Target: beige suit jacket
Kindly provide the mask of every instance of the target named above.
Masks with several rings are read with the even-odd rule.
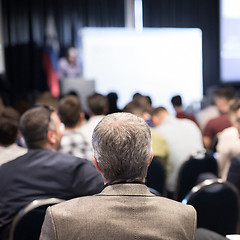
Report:
[[[105,240],[110,239],[114,240],[149,239],[160,239],[191,240],[195,239],[196,219],[196,213],[193,207],[189,205],[185,205],[168,199],[151,194],[146,186],[142,184],[115,184],[107,187],[99,194],[92,196],[78,198],[58,204],[48,208],[43,225],[40,240],[51,240],[56,239],[58,240],[93,239]]]

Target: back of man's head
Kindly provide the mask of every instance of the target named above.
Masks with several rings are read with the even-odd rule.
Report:
[[[94,94],[88,97],[88,104],[90,111],[92,115],[105,115],[108,111],[108,102],[107,97],[104,96],[98,93],[94,93]]]
[[[19,127],[22,134],[29,149],[30,148],[43,148],[47,141],[47,135],[49,127],[49,125],[53,125],[52,121],[51,120],[51,116],[52,110],[46,107],[40,106],[41,107],[36,107],[29,110],[24,113],[21,118],[20,121]]]
[[[235,95],[234,94],[233,90],[229,88],[218,88],[214,93],[214,100],[215,104],[217,107],[220,113],[228,113],[231,104],[234,100]]]
[[[139,181],[144,181],[145,177],[146,177],[148,165],[151,159],[151,134],[148,126],[143,119],[129,113],[113,113],[115,114],[110,114],[103,118],[101,122],[94,129],[92,141],[94,151],[94,155],[99,166],[102,171],[105,178],[109,183],[124,181],[128,182]]]
[[[11,144],[15,143],[17,136],[18,132],[18,128],[19,114],[14,108],[10,107],[5,107],[1,113],[0,114],[0,145],[7,146],[11,145]]]
[[[233,98],[234,100],[234,91],[230,88],[219,88],[215,90],[214,93],[214,97],[217,98],[224,98],[228,101],[232,100]]]
[[[162,107],[158,107],[154,109],[153,109],[151,114],[152,116],[153,125],[155,126],[159,126],[163,121],[169,114],[166,108]]]
[[[145,109],[136,101],[132,101],[130,102],[124,107],[122,111],[125,112],[134,114],[138,116],[139,117],[143,117],[144,113],[145,113]]]
[[[58,113],[61,120],[67,128],[73,128],[79,123],[80,117],[81,112],[82,114],[82,109],[80,99],[79,101],[78,97],[72,95],[66,96],[61,99],[58,105]]]
[[[171,102],[174,108],[175,107],[181,107],[182,105],[182,100],[180,95],[177,95],[172,97]]]

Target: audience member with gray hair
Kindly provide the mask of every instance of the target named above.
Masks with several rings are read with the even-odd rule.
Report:
[[[115,113],[105,116],[94,130],[92,138],[94,153],[94,160],[96,167],[104,177],[106,186],[102,192],[94,196],[77,198],[48,208],[43,225],[40,240],[64,239],[96,239],[103,240],[112,239],[116,240],[129,239],[162,239],[173,239],[180,240],[195,239],[196,217],[196,213],[193,207],[189,205],[184,205],[169,199],[153,195],[144,184],[147,172],[148,165],[150,164],[152,157],[150,129],[143,119],[129,113]]]
[[[34,200],[40,198],[47,198],[54,197],[68,200],[75,197],[94,194],[100,192],[103,187],[103,178],[94,167],[90,166],[86,160],[62,153],[58,151],[62,135],[61,124],[60,120],[56,112],[49,108],[40,106],[29,110],[23,114],[20,120],[20,130],[23,135],[29,151],[24,155],[14,160],[2,165],[0,168],[0,200],[0,240],[8,239],[9,228],[14,217],[18,211]]]

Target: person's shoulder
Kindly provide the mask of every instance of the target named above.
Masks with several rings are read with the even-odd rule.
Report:
[[[55,151],[55,157],[60,159],[68,164],[70,163],[68,162],[75,162],[79,164],[81,163],[88,164],[88,161],[86,159],[77,157],[73,155],[66,153],[64,153],[60,151]]]
[[[71,199],[52,206],[51,207],[51,212],[55,215],[63,215],[65,216],[70,215],[70,216],[77,211],[78,213],[87,211],[93,207],[97,200],[96,199],[98,195],[92,195],[90,196],[83,196]]]
[[[225,137],[232,137],[236,138],[237,137],[238,139],[238,132],[236,128],[232,126],[232,127],[225,128],[222,132],[219,133],[218,138]]]

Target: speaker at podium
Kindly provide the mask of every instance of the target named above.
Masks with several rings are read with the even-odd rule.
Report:
[[[87,98],[94,93],[95,93],[95,81],[93,80],[87,80],[81,77],[77,77],[75,78],[66,78],[59,80],[61,95],[61,96],[71,93],[69,92],[74,92],[77,94],[81,101],[83,110],[86,111],[88,111],[88,107]]]

